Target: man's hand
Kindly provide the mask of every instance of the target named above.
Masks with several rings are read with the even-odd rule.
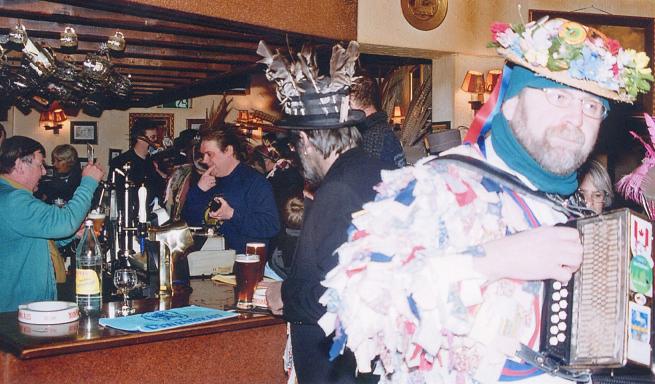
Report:
[[[562,227],[541,227],[519,233],[487,243],[483,245],[485,255],[473,259],[474,267],[477,271],[487,276],[491,280],[503,278],[509,278],[525,280],[534,280],[555,279],[566,283],[575,271],[581,266],[583,250],[578,231],[574,228]]]
[[[89,176],[98,181],[102,180],[104,176],[104,170],[97,164],[92,164],[88,163],[85,167],[82,172],[82,176]]]
[[[223,197],[216,197],[222,203],[219,209],[215,211],[210,211],[208,215],[212,218],[216,219],[220,221],[230,220],[233,216],[234,210],[229,204]]]
[[[271,311],[274,315],[283,315],[283,304],[281,294],[281,288],[282,282],[272,282],[266,291],[266,297],[268,306]]]
[[[155,170],[159,175],[159,176],[165,180],[168,179],[168,175],[162,171],[160,170],[158,162],[154,161],[153,162],[153,166]]]
[[[198,186],[203,192],[207,192],[209,189],[213,188],[216,184],[216,179],[212,174],[213,171],[215,166],[212,166],[205,171],[200,178],[198,182]]]

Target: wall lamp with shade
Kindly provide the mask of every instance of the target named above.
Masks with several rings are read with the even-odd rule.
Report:
[[[473,110],[477,112],[481,107],[483,103],[484,99],[485,87],[485,83],[483,73],[477,71],[469,70],[466,74],[463,82],[461,88],[464,91],[471,94],[471,99],[469,102]]]
[[[502,73],[502,70],[498,69],[492,69],[487,72],[485,80],[485,85],[486,93],[491,93],[494,89]]]
[[[250,122],[250,114],[248,110],[238,110],[237,121],[237,122],[241,122],[245,123]]]
[[[63,123],[68,119],[64,111],[57,102],[53,102],[48,110],[41,112],[39,120],[40,125],[44,127],[45,130],[52,130],[55,134],[59,134],[59,130],[63,128]]]
[[[392,120],[394,124],[401,124],[403,119],[402,111],[400,106],[396,105],[393,110]]]

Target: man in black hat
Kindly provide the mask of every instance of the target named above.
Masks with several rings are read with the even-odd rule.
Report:
[[[337,257],[332,252],[347,239],[347,231],[353,213],[361,209],[362,205],[373,198],[375,194],[373,187],[380,182],[380,171],[386,167],[383,162],[371,158],[360,148],[361,136],[355,125],[365,117],[363,111],[349,109],[347,84],[336,86],[327,78],[322,78],[323,84],[308,79],[297,86],[304,91],[285,102],[286,117],[275,125],[292,130],[306,179],[317,187],[313,201],[306,201],[303,226],[289,276],[284,282],[273,285],[267,290],[267,298],[270,309],[276,314],[282,314],[291,324],[291,342],[296,373],[299,383],[355,382],[354,359],[351,354],[329,362],[329,347],[331,343],[317,323],[326,310],[318,301],[325,290],[320,284],[327,272],[337,264]],[[352,42],[346,53],[357,55],[356,48]],[[285,92],[282,86],[278,92]]]

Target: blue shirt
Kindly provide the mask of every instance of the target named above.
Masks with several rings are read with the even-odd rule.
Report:
[[[280,227],[278,214],[271,185],[260,173],[240,162],[235,169],[227,176],[218,178],[214,187],[204,192],[196,185],[190,187],[182,213],[182,218],[191,226],[199,226],[203,224],[204,213],[211,199],[217,195],[221,195],[234,210],[233,218],[223,221],[219,231],[225,238],[227,248],[233,249],[238,253],[245,253],[246,242],[264,242],[268,247],[268,241],[278,233]]]

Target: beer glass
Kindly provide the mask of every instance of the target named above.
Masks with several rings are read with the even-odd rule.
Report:
[[[101,233],[102,233],[102,229],[106,215],[104,213],[100,213],[92,211],[88,214],[87,219],[92,220],[93,224],[94,231],[97,238],[99,238]]]
[[[260,279],[259,278],[260,275],[259,256],[246,254],[240,254],[236,256],[235,264],[236,284],[237,308],[245,309],[249,309],[253,307],[252,299],[254,294],[255,288]]]
[[[263,279],[266,261],[266,246],[264,243],[256,242],[248,242],[246,245],[246,255],[258,255],[260,263],[259,265],[260,269],[259,274],[259,282]]]

